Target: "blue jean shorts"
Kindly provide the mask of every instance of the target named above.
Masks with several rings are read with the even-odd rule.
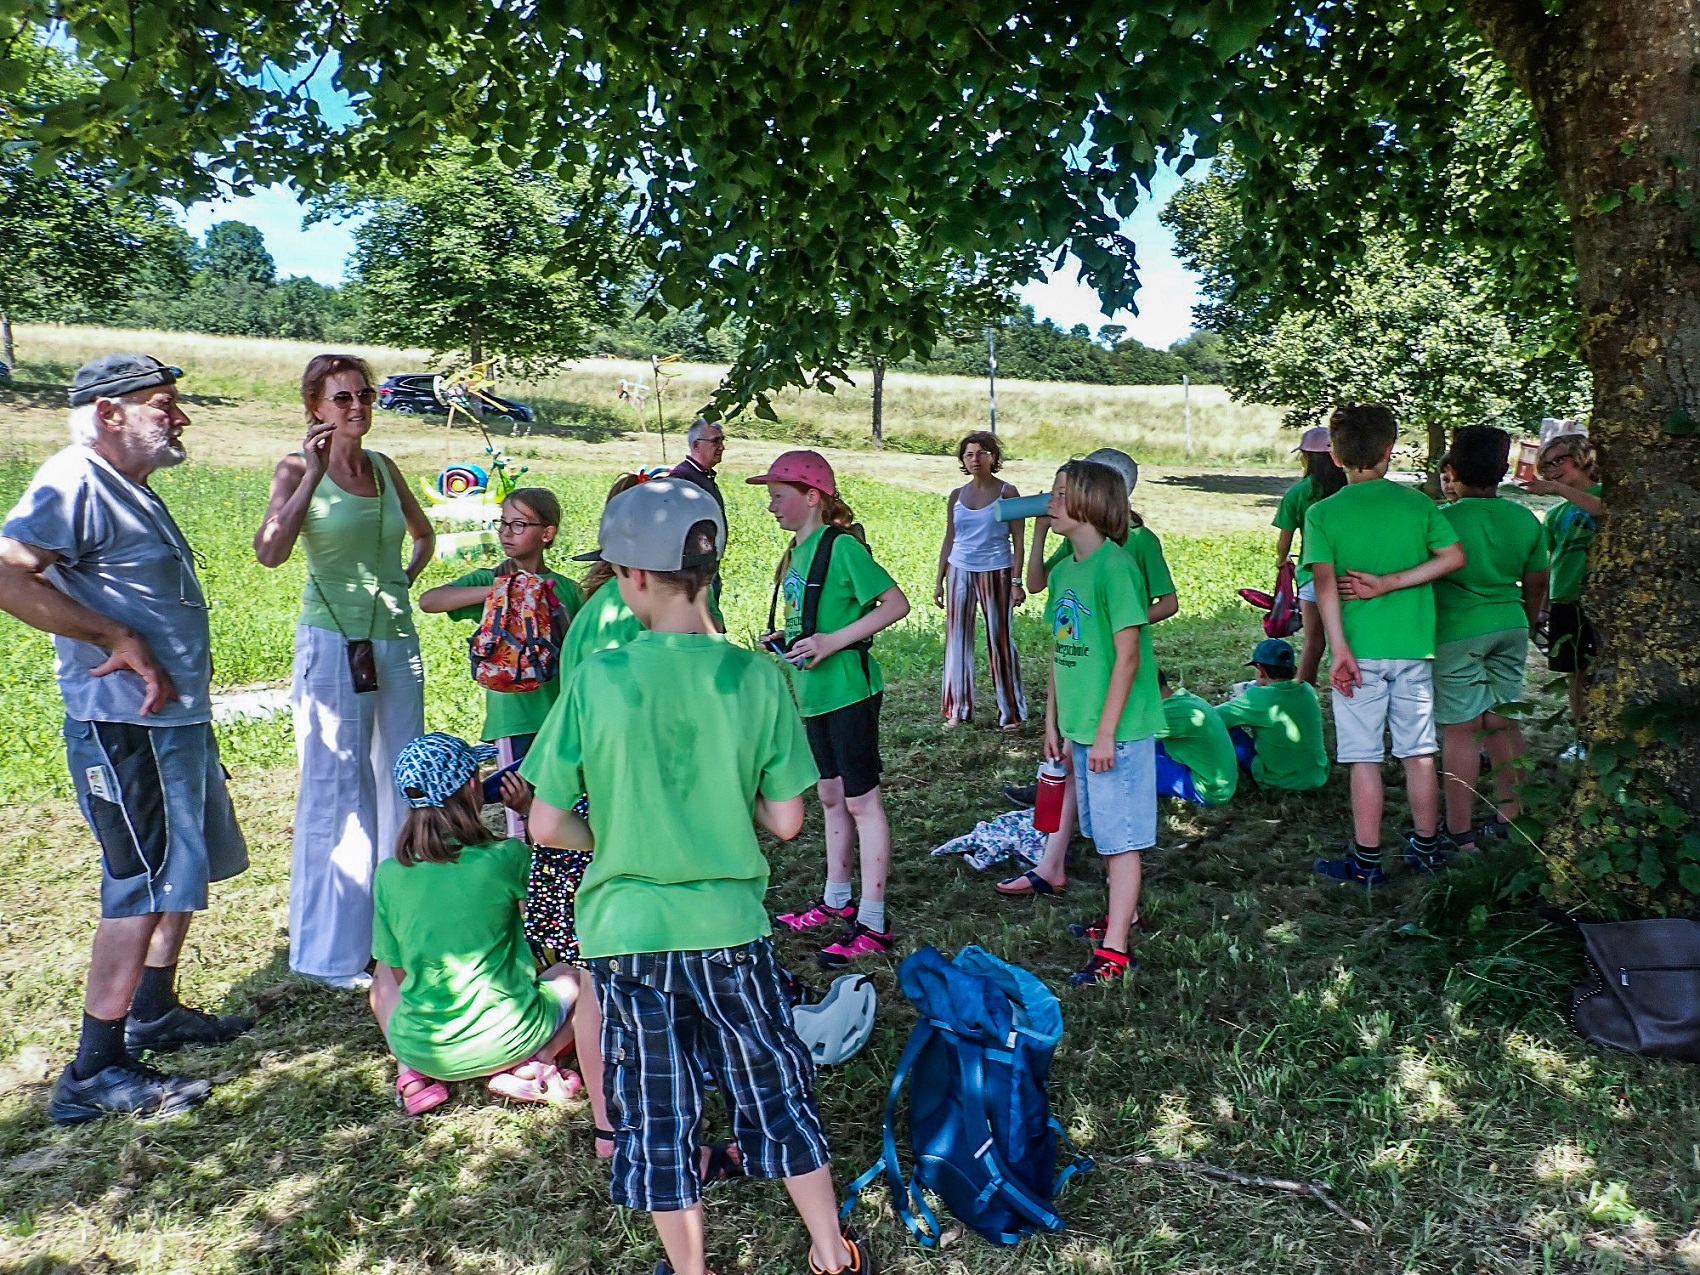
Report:
[[[235,817],[212,725],[145,726],[131,723],[88,722],[65,718],[64,731],[68,764],[81,809],[102,851],[101,916],[113,919],[156,913],[203,911],[208,905],[208,883],[234,877],[248,867],[247,847]]]
[[[1157,824],[1156,753],[1154,736],[1116,743],[1113,768],[1096,774],[1088,768],[1089,745],[1072,742],[1073,763],[1077,784],[1078,816],[1082,835],[1093,841],[1099,855],[1106,856],[1148,849],[1156,844]]]

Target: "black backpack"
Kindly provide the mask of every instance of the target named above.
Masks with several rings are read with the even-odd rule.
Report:
[[[805,583],[801,613],[801,629],[797,638],[812,636],[817,632],[819,604],[835,543],[843,536],[850,535],[866,547],[866,540],[859,523],[848,529],[829,523],[824,529],[822,541],[815,554]],[[788,553],[781,570],[776,574],[769,608],[767,632],[775,632],[780,590],[789,560]],[[870,652],[872,648],[872,638],[866,638],[845,648],[859,653],[865,678],[872,687]]]

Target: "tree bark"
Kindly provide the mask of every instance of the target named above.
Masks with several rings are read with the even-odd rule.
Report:
[[[14,372],[16,367],[13,331],[9,314],[0,311],[0,361],[9,373]]]
[[[875,449],[882,450],[884,446],[883,427],[883,382],[885,367],[883,360],[876,358],[872,360],[872,443]]]
[[[1432,498],[1438,500],[1442,497],[1439,460],[1447,452],[1446,422],[1438,418],[1427,420],[1425,431],[1427,456],[1426,455],[1424,490]]]
[[[1482,35],[1506,62],[1532,102],[1548,159],[1573,218],[1583,355],[1595,378],[1591,435],[1600,457],[1605,513],[1590,553],[1584,605],[1599,634],[1600,652],[1588,692],[1583,734],[1591,748],[1628,741],[1630,763],[1652,780],[1690,817],[1700,814],[1700,451],[1700,434],[1682,433],[1700,413],[1700,144],[1700,12],[1692,0],[1572,0],[1554,17],[1534,0],[1466,0]],[[1658,836],[1652,820],[1628,807],[1589,765],[1558,836],[1561,865],[1617,839]],[[1622,870],[1604,879],[1606,891],[1635,908],[1693,907],[1694,895],[1645,883]],[[1665,737],[1624,723],[1625,710],[1652,707],[1667,715]],[[1581,897],[1596,893],[1572,877]]]

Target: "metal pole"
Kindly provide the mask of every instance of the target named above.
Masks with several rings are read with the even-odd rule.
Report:
[[[1185,426],[1185,451],[1186,459],[1190,461],[1192,454],[1192,436],[1190,410],[1190,377],[1183,373],[1183,410]]]
[[[990,420],[990,432],[995,436],[997,431],[996,384],[995,329],[988,326],[987,330],[988,348],[988,365]]]

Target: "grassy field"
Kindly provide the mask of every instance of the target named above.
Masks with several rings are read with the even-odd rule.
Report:
[[[19,379],[64,383],[89,356],[115,349],[145,349],[186,369],[185,389],[198,395],[246,400],[263,409],[297,410],[300,368],[321,346],[289,341],[26,325],[18,328]],[[1001,380],[998,386],[999,432],[1016,455],[1060,458],[1108,444],[1125,448],[1145,461],[1178,462],[1187,458],[1181,387],[1113,387]],[[935,454],[950,453],[964,431],[986,427],[987,389],[984,379],[891,373],[885,379],[885,432],[891,450]],[[506,385],[504,390],[538,408],[542,432],[562,431],[591,441],[639,429],[638,419],[616,396],[620,378],[651,377],[646,364],[593,358],[543,382]],[[761,421],[749,413],[731,426],[735,436],[775,439],[800,445],[867,446],[871,405],[870,376],[857,371],[856,384],[829,394],[794,390],[774,396],[779,423]],[[1257,464],[1284,460],[1294,444],[1279,428],[1279,410],[1232,403],[1220,386],[1192,389],[1193,460],[1199,463]],[[681,363],[667,383],[664,411],[670,431],[683,430],[695,408],[710,398],[725,368]],[[381,375],[434,368],[427,351],[360,348]],[[653,400],[642,429],[656,429]]]
[[[1168,808],[1148,872],[1141,973],[1122,988],[1063,993],[1066,1030],[1052,1080],[1056,1114],[1101,1165],[1063,1195],[1069,1231],[998,1250],[971,1236],[939,1254],[918,1249],[875,1191],[859,1213],[889,1271],[987,1275],[1021,1272],[1524,1272],[1700,1269],[1700,1082],[1694,1069],[1601,1053],[1572,1037],[1559,1010],[1580,970],[1570,941],[1529,916],[1489,906],[1470,923],[1446,924],[1485,896],[1464,876],[1444,909],[1405,873],[1373,894],[1319,883],[1308,863],[1346,837],[1346,794],[1340,781],[1306,798],[1244,793],[1222,811]],[[284,931],[294,778],[288,725],[255,723],[222,733],[255,867],[222,889],[192,933],[183,971],[187,997],[204,1005],[259,1013],[257,1030],[231,1047],[182,1055],[183,1070],[221,1079],[209,1105],[168,1122],[57,1129],[45,1119],[46,1095],[73,1038],[96,891],[96,852],[65,792],[45,640],[0,621],[0,707],[14,743],[0,757],[0,928],[0,1268],[12,1272],[418,1272],[649,1272],[659,1252],[647,1223],[609,1208],[584,1109],[509,1108],[472,1089],[424,1121],[405,1119],[390,1102],[391,1065],[360,997],[313,989],[287,975]],[[930,599],[939,507],[952,467],[931,457],[860,476],[846,455],[847,492],[879,556],[918,604],[913,617],[877,642],[890,681],[885,718],[888,801],[897,841],[890,909],[904,946],[981,944],[1059,986],[1084,955],[1065,923],[1103,910],[1101,879],[1085,853],[1064,900],[1000,900],[981,876],[926,851],[1003,808],[997,785],[1032,774],[1038,735],[1009,738],[984,723],[946,733],[937,724],[939,622]],[[242,428],[208,406],[189,441],[198,459],[157,482],[205,561],[219,683],[230,686],[286,679],[301,569],[261,570],[247,548],[263,502],[266,468],[255,458],[294,426]],[[1225,694],[1258,630],[1233,590],[1268,573],[1270,512],[1289,475],[1156,473],[1140,485],[1141,506],[1169,549],[1183,608],[1156,636],[1161,661],[1207,697]],[[883,1006],[872,1047],[819,1082],[841,1182],[873,1160],[886,1081],[914,1017],[888,967],[874,968]],[[743,1181],[711,1194],[710,1255],[719,1272],[802,1272],[804,1245],[778,1186]],[[747,639],[765,614],[769,565],[781,542],[756,490],[728,481],[733,532],[726,593],[733,636]],[[529,462],[567,505],[565,546],[585,545],[618,451],[559,445]],[[457,625],[422,616],[430,726],[471,733],[479,713]],[[1139,1164],[1138,1157],[1206,1162],[1246,1174],[1319,1181],[1370,1232],[1362,1234],[1312,1200]],[[772,853],[775,906],[812,897],[821,873],[819,820]],[[0,397],[18,426],[14,460],[0,468],[0,504],[9,504],[49,440],[27,395]],[[1031,701],[1038,708],[1046,642],[1032,604],[1016,624]],[[739,443],[727,468],[751,473],[766,453]],[[809,971],[805,947],[781,941],[791,968]],[[405,451],[399,424],[381,445]],[[1405,816],[1395,791],[1388,830]]]

